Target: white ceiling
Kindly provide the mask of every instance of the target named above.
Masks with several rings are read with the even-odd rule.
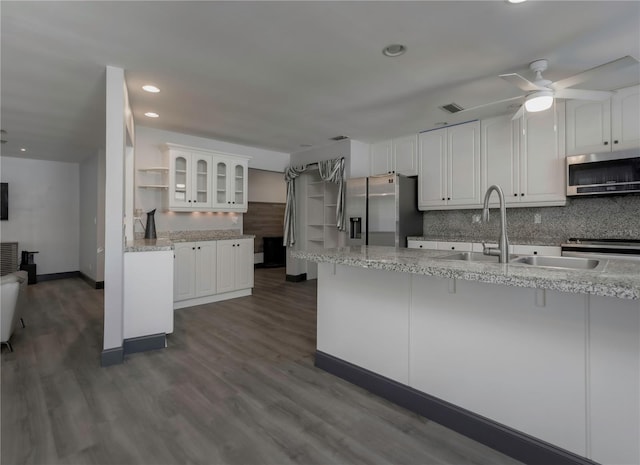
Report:
[[[1,147],[4,155],[77,162],[96,152],[104,140],[104,66],[124,67],[136,124],[286,152],[299,152],[302,144],[325,145],[332,136],[345,135],[358,140],[373,141],[432,128],[438,121],[452,123],[510,111],[507,104],[452,116],[437,107],[452,102],[468,107],[520,95],[521,91],[498,77],[501,73],[518,72],[532,79],[526,65],[539,57],[549,59],[548,79],[558,80],[625,55],[640,57],[640,1],[532,1],[514,6],[503,1],[347,2],[30,2],[1,1],[1,124],[8,142]],[[640,82],[640,67],[635,66],[595,82],[585,82],[576,88],[613,89]],[[390,43],[404,43],[409,50],[402,57],[386,58],[380,51]],[[154,83],[163,91],[150,95],[139,89],[143,83]],[[149,110],[161,114],[154,121],[142,115]]]

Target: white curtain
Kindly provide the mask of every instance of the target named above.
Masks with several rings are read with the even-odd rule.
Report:
[[[337,158],[337,159],[322,161],[317,163],[319,174],[322,180],[338,184],[338,196],[336,208],[336,219],[337,229],[341,231],[345,231],[345,213],[344,208],[345,186],[344,172],[345,164],[344,158]],[[300,166],[290,166],[285,170],[284,177],[287,184],[287,192],[284,225],[283,245],[288,246],[294,245],[296,240],[296,233],[295,228],[296,220],[295,203],[296,205],[295,186],[295,179],[308,169],[310,165],[304,165]]]

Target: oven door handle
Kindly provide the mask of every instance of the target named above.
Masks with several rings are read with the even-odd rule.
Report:
[[[614,259],[615,260],[619,260],[640,261],[640,255],[621,254],[617,254],[613,253],[612,254],[593,252],[574,252],[570,251],[562,250],[561,254],[562,256],[571,257],[588,258],[604,260]]]

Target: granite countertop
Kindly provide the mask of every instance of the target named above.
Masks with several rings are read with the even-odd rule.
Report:
[[[125,252],[148,252],[155,251],[174,250],[174,243],[185,242],[197,242],[221,240],[248,239],[254,239],[254,235],[241,234],[238,230],[201,230],[197,231],[182,231],[160,232],[158,239],[149,239],[137,238],[125,246]]]
[[[483,237],[476,237],[472,239],[468,238],[452,238],[449,236],[442,236],[433,235],[429,236],[408,236],[407,240],[424,241],[458,242],[467,243],[481,243],[483,242],[491,244],[496,244],[498,241],[498,236],[489,238]],[[547,246],[560,246],[561,243],[546,240],[539,238],[512,238],[510,235],[509,240],[510,245],[524,245]]]
[[[460,279],[521,287],[526,287],[631,299],[640,299],[640,262],[609,260],[601,271],[578,270],[564,270],[556,268],[535,267],[521,264],[504,264],[488,262],[475,262],[448,260],[440,259],[445,256],[451,255],[451,251],[414,249],[374,246],[354,246],[331,249],[309,250],[293,250],[291,253],[294,258],[359,267]]]

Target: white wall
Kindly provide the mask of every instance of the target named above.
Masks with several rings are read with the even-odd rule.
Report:
[[[281,172],[267,171],[263,170],[249,169],[248,174],[248,202],[286,203],[286,183],[284,180],[284,174]]]
[[[155,166],[168,166],[168,161],[163,159],[161,151],[163,144],[172,143],[204,149],[222,151],[228,153],[253,157],[249,161],[250,173],[255,169],[283,172],[289,161],[289,154],[234,144],[216,140],[145,127],[136,127],[135,159],[136,168]],[[141,189],[135,188],[135,208],[141,209],[145,212],[156,209],[155,220],[157,231],[200,230],[225,229],[242,229],[242,214],[236,213],[209,212],[205,213],[167,212],[167,192],[163,190]],[[150,175],[136,172],[136,184],[143,182],[140,177]],[[253,188],[249,174],[249,200],[251,200]],[[142,228],[138,222],[136,232],[143,232]],[[146,223],[146,214],[142,214],[142,222]]]
[[[79,270],[85,275],[95,281],[97,281],[96,277],[97,263],[97,233],[98,211],[98,155],[93,156],[81,161],[80,168],[79,199],[80,205],[79,236]]]
[[[123,69],[107,66],[106,71],[106,102],[105,167],[105,261],[104,324],[103,349],[121,348],[123,341],[123,311],[124,237],[123,230],[124,208],[124,165],[127,125],[131,128],[129,132],[132,137],[133,122],[128,101]]]
[[[35,257],[38,274],[69,272],[79,270],[79,164],[26,159],[2,156],[0,162],[2,182],[9,182],[9,220],[0,222],[0,230],[2,241],[19,241],[19,250],[40,251]]]

